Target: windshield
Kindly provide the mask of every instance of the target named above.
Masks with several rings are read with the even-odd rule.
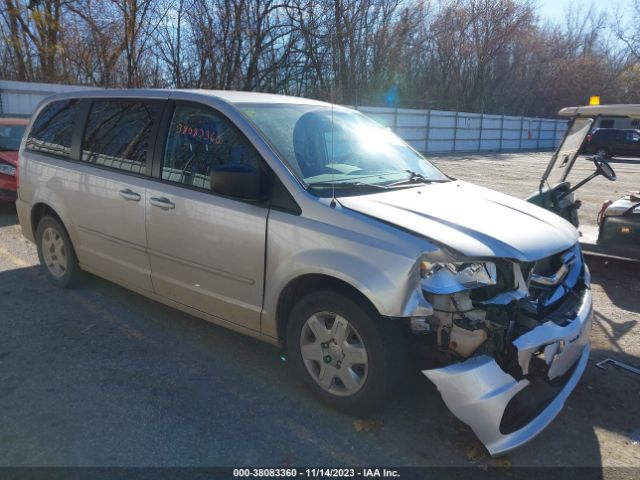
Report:
[[[571,124],[561,144],[549,163],[541,181],[540,188],[542,188],[545,182],[550,186],[554,186],[559,183],[565,181],[573,165],[583,143],[589,132],[594,121],[592,118],[576,118]]]
[[[27,125],[0,125],[0,151],[15,151],[19,150],[21,140]]]
[[[402,140],[387,129],[358,112],[339,108],[332,109],[325,106],[286,104],[242,104],[238,107],[253,123],[277,151],[281,158],[307,187],[319,193],[338,189],[342,192],[349,190],[373,190],[428,183],[448,181],[447,177]]]

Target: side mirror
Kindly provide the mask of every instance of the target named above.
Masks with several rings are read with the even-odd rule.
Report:
[[[597,173],[602,175],[606,178],[611,181],[615,181],[617,177],[613,169],[610,165],[602,156],[597,155],[592,158],[597,170]]]
[[[239,164],[227,164],[214,167],[210,180],[211,190],[222,195],[241,199],[257,201],[262,200],[261,191],[261,176],[259,171],[247,165]]]

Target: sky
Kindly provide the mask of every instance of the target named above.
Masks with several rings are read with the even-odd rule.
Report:
[[[593,0],[593,2],[589,0],[537,0],[539,14],[542,20],[547,20],[561,22],[570,4],[574,3],[578,5],[582,8],[588,8],[592,3],[596,10],[613,13],[616,10],[630,5],[630,0]]]

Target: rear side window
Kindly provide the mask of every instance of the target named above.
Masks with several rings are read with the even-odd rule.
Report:
[[[600,130],[595,133],[595,138],[602,141],[609,141],[614,139],[618,135],[615,131],[607,130]]]
[[[189,105],[178,105],[174,112],[166,144],[162,170],[162,179],[189,185],[209,190],[215,170],[222,166],[241,166],[256,170],[260,169],[259,155],[248,141],[230,125],[224,117],[209,108]]]
[[[69,158],[71,151],[71,146],[74,123],[80,111],[80,101],[73,99],[53,102],[44,107],[36,119],[29,133],[26,143],[26,149],[33,151],[46,153]]]
[[[85,129],[82,154],[83,161],[136,173],[145,173],[147,164],[149,160],[149,150],[154,123],[160,117],[162,109],[162,102],[157,102],[98,100],[93,103]]]
[[[620,131],[615,134],[615,139],[619,141],[624,141],[625,137],[625,132]],[[613,138],[613,135],[610,136]]]

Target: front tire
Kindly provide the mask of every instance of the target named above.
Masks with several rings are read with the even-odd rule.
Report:
[[[36,231],[36,242],[39,260],[43,271],[48,280],[57,287],[62,288],[70,287],[77,283],[81,275],[81,272],[77,258],[71,242],[66,230],[59,220],[50,216],[45,216],[38,224]]]
[[[353,300],[341,293],[328,291],[306,294],[292,309],[287,326],[287,347],[288,355],[297,374],[322,402],[348,413],[370,413],[377,409],[393,390],[399,386],[404,376],[407,351],[401,326],[392,320],[382,318],[373,308]]]

